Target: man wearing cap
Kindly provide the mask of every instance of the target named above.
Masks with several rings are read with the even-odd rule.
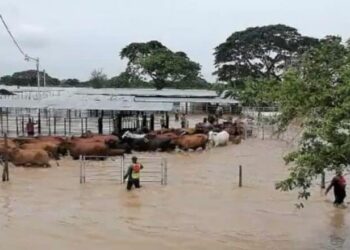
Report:
[[[124,177],[124,180],[128,178],[127,187],[127,189],[129,192],[134,184],[135,188],[140,188],[140,172],[143,168],[142,164],[141,164],[137,162],[137,158],[138,157],[134,156],[132,158],[132,163],[129,167]]]

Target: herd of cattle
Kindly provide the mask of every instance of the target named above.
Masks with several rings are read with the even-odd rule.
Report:
[[[69,155],[75,160],[79,159],[80,155],[101,157],[118,156],[131,153],[133,151],[170,151],[178,148],[184,150],[196,150],[199,148],[205,149],[209,145],[219,146],[222,145],[227,145],[230,141],[237,144],[241,141],[242,137],[246,131],[244,121],[235,121],[214,125],[199,123],[195,128],[187,129],[165,129],[143,133],[132,133],[128,131],[121,135],[97,135],[90,133],[85,134],[80,137],[75,137],[43,136],[31,138],[12,138],[7,139],[7,148],[4,140],[0,140],[0,154],[3,156],[8,156],[9,161],[18,166],[33,166],[50,167],[50,160],[55,160],[57,165],[61,156]]]

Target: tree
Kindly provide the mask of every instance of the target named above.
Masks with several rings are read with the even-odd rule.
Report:
[[[82,85],[80,81],[78,79],[72,78],[74,79],[70,79],[62,80],[62,84],[63,86],[72,87],[80,87]]]
[[[103,73],[102,69],[96,70],[98,69],[96,69],[91,72],[91,76],[89,82],[91,86],[91,87],[96,88],[102,88],[106,85],[107,81],[107,75]]]
[[[148,88],[152,87],[151,84],[141,79],[137,75],[131,74],[127,72],[123,72],[117,76],[111,78],[108,83],[108,87],[117,88]]]
[[[35,70],[28,70],[26,71],[16,72],[11,76],[6,76],[2,77],[0,81],[7,85],[28,86],[37,86],[37,71]],[[58,86],[60,85],[60,81],[56,78],[51,77],[51,76],[46,73],[45,72],[46,81],[46,85],[49,86]],[[43,72],[39,72],[40,74],[40,79],[41,85],[43,85],[44,79]]]
[[[248,28],[243,31],[233,33],[226,41],[215,48],[215,65],[217,69],[213,74],[217,75],[219,80],[229,82],[236,81],[240,84],[244,84],[244,80],[249,77],[254,79],[261,78],[274,78],[280,80],[281,75],[289,65],[308,49],[318,43],[317,39],[301,36],[296,29],[282,24]]]
[[[309,189],[317,176],[325,171],[344,170],[350,163],[350,47],[342,45],[340,37],[328,37],[322,41],[320,46],[312,49],[304,55],[299,66],[288,72],[284,78],[279,93],[279,102],[281,107],[280,128],[283,129],[292,121],[299,118],[302,122],[303,134],[299,144],[299,148],[285,157],[286,163],[294,164],[290,169],[289,177],[276,185],[277,189],[287,191],[295,189],[299,189],[299,198],[307,199],[310,195]]]
[[[152,41],[145,43],[131,43],[122,50],[120,54],[122,59],[126,58],[129,60],[126,72],[141,77],[147,78],[151,80],[156,89],[161,89],[168,86],[174,86],[178,83],[195,79],[199,77],[200,69],[200,65],[190,60],[184,52],[173,52],[157,41]]]

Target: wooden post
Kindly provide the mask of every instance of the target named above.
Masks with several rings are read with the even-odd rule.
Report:
[[[9,133],[9,110],[10,109],[6,108],[6,124],[7,130],[6,128],[6,133]]]
[[[242,167],[243,166],[239,165],[239,187],[242,187]]]
[[[122,125],[122,121],[123,117],[120,113],[117,117],[117,129],[118,129],[117,133],[120,134],[122,133],[122,129],[123,129]]]
[[[154,131],[154,114],[151,114],[150,119],[150,130],[153,131]]]
[[[18,118],[16,115],[16,134],[18,137],[19,133],[19,127],[18,122]]]
[[[4,160],[4,165],[2,177],[2,181],[4,182],[9,181],[9,176],[8,159],[8,146],[7,135],[5,132],[4,139],[4,145],[5,149]]]
[[[168,130],[169,128],[169,115],[167,111],[165,117],[166,115],[166,118],[165,125]]]
[[[22,136],[25,136],[25,130],[24,127],[25,129],[24,122],[24,117],[22,114]]]
[[[67,128],[66,123],[66,118],[64,118],[64,133],[65,137],[67,135],[66,126]]]
[[[51,135],[51,117],[46,118],[48,119],[48,126],[49,132],[48,130],[50,137]]]
[[[71,110],[68,110],[68,126],[69,134],[71,134]]]
[[[321,189],[325,189],[326,188],[325,181],[325,172],[323,171],[321,175]]]
[[[39,108],[38,115],[38,134],[41,135],[41,112]]]
[[[54,134],[56,134],[56,116],[53,117],[54,123]]]
[[[83,118],[81,118],[81,135],[85,134],[84,133],[84,129]]]
[[[87,119],[89,118],[85,117],[85,132],[87,132],[88,128],[88,120]]]
[[[3,130],[3,110],[4,109],[0,108],[0,115],[1,129],[1,133],[3,134],[4,133]]]

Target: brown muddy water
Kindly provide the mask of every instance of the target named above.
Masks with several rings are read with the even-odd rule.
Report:
[[[267,249],[271,250],[294,249],[349,249],[350,221],[348,209],[336,209],[331,205],[332,194],[327,197],[321,195],[319,186],[315,186],[312,199],[305,203],[306,207],[301,210],[295,209],[296,193],[283,193],[274,190],[274,183],[288,173],[281,158],[287,150],[285,142],[251,139],[240,144],[208,150],[203,152],[160,154],[168,159],[168,186],[152,183],[145,183],[142,189],[127,193],[124,186],[111,181],[92,181],[85,184],[79,184],[79,163],[68,160],[62,160],[60,166],[49,169],[10,168],[11,183],[6,184],[0,183],[0,249],[36,249],[72,249],[76,250],[105,249],[140,249],[144,250],[165,249]],[[243,164],[243,188],[238,189],[238,172],[236,167]]]

